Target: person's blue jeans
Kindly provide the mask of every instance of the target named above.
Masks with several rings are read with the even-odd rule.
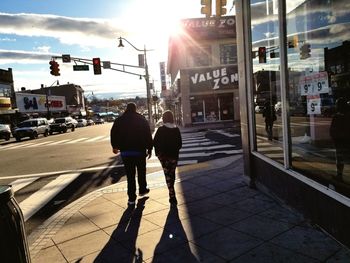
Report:
[[[147,187],[146,176],[146,157],[144,156],[136,156],[124,157],[126,156],[122,157],[122,158],[126,172],[127,178],[128,189],[127,194],[128,192],[129,201],[135,201],[137,196],[136,193],[136,168],[137,170],[137,176],[139,189],[139,193],[143,193],[145,192]]]

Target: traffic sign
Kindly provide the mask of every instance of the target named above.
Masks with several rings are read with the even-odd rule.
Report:
[[[73,71],[89,71],[89,65],[73,65]]]
[[[66,54],[62,55],[62,62],[65,63],[70,63],[71,62],[71,58],[69,54]]]
[[[111,62],[109,61],[103,61],[102,64],[103,64],[103,68],[106,69],[110,69],[111,67]]]

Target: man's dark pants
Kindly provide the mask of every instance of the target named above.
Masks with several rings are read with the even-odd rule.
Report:
[[[144,156],[133,156],[131,157],[122,157],[127,176],[128,189],[128,193],[129,201],[135,201],[137,196],[136,195],[136,181],[135,177],[136,173],[136,169],[137,169],[138,181],[139,189],[139,193],[141,193],[145,192],[147,187],[146,176],[146,157]]]

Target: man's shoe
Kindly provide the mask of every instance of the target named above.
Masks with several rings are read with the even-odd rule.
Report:
[[[139,197],[140,195],[141,197],[149,193],[150,191],[150,189],[146,188],[145,191],[139,193]]]

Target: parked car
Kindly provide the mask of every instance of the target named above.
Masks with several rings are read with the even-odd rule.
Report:
[[[103,118],[99,118],[95,120],[95,124],[104,124],[104,119]]]
[[[78,122],[77,127],[83,127],[87,126],[87,120],[85,119],[78,119],[77,122]]]
[[[13,136],[15,137],[17,141],[19,141],[23,138],[28,137],[32,139],[38,138],[37,137],[42,133],[45,137],[49,135],[50,128],[49,124],[46,118],[36,118],[34,119],[30,119],[19,123],[17,128],[15,128]]]
[[[87,126],[91,126],[95,124],[95,123],[92,119],[88,119],[87,122]]]
[[[10,140],[11,134],[11,132],[10,125],[6,124],[0,124],[0,139],[5,139],[6,141]]]
[[[59,117],[61,118],[56,118],[52,124],[50,124],[50,134],[53,134],[53,132],[66,133],[69,129],[73,132],[75,129],[77,125],[73,118],[69,117]]]

